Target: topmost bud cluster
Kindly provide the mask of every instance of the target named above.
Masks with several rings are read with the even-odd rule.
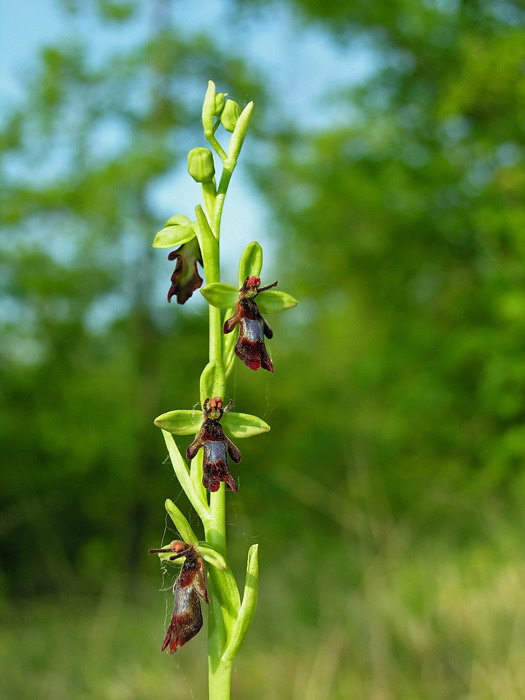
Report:
[[[202,122],[205,136],[223,160],[227,159],[228,155],[224,152],[214,135],[218,126],[222,125],[224,129],[233,134],[235,130],[242,113],[239,105],[234,101],[227,98],[227,93],[216,93],[214,83],[210,81],[203,104],[202,117]],[[201,183],[211,183],[215,176],[215,169],[212,151],[205,147],[197,147],[188,152],[188,172],[195,181]]]

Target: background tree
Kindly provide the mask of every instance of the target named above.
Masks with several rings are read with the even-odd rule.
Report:
[[[187,149],[181,138],[198,108],[198,90],[212,74],[245,94],[251,85],[240,61],[223,55],[206,36],[180,36],[169,21],[171,3],[152,3],[151,33],[143,43],[95,59],[92,45],[78,36],[42,51],[39,72],[29,80],[29,100],[10,117],[3,134],[4,165],[2,279],[4,297],[2,382],[4,393],[1,438],[8,464],[2,494],[5,509],[6,554],[11,565],[3,584],[18,593],[71,585],[77,577],[97,583],[109,567],[132,569],[143,559],[154,510],[148,505],[164,499],[159,463],[163,459],[150,418],[169,402],[174,387],[182,393],[188,390],[186,367],[202,363],[192,352],[192,338],[201,325],[200,315],[158,306],[165,299],[172,270],[164,255],[150,249],[152,232],[160,226],[152,195],[156,183],[182,165]],[[19,548],[19,540],[26,537],[29,528],[45,574],[43,583],[30,575],[33,564]],[[102,19],[116,21],[124,32],[139,9],[113,14],[115,4],[101,3]],[[176,328],[177,348],[162,339]]]

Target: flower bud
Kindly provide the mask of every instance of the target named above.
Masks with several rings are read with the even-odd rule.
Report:
[[[203,183],[210,182],[213,180],[215,173],[214,163],[212,153],[208,148],[202,147],[195,147],[188,154],[188,171],[192,178],[197,182]]]
[[[226,93],[216,93],[214,97],[215,102],[214,103],[215,108],[214,111],[214,116],[220,116],[223,110],[225,104],[226,98]]]
[[[241,112],[239,105],[233,100],[227,99],[226,101],[220,117],[222,126],[229,132],[233,132]]]

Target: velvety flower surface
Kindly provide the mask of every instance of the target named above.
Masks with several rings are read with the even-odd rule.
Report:
[[[203,405],[204,420],[198,435],[186,450],[186,456],[188,460],[193,459],[202,446],[204,452],[203,461],[203,484],[205,488],[213,492],[218,490],[222,481],[234,492],[238,492],[237,486],[228,468],[227,455],[236,463],[240,462],[241,454],[238,449],[225,434],[220,422],[223,414],[231,408],[231,401],[224,409],[221,397],[215,397],[211,399],[207,398]]]
[[[182,557],[186,557],[173,587],[174,601],[174,607],[171,620],[161,648],[163,652],[167,647],[172,654],[196,635],[202,627],[203,621],[199,598],[209,603],[204,564],[202,559],[194,547],[184,542],[175,540],[166,549],[150,549],[148,553],[175,553],[168,559],[172,560]]]
[[[169,303],[175,295],[179,304],[183,304],[192,296],[193,292],[201,286],[203,281],[197,269],[197,263],[202,264],[202,256],[197,238],[196,237],[182,245],[177,249],[169,253],[168,260],[177,260],[175,269],[171,277],[171,285],[167,297]]]
[[[240,328],[239,335],[235,348],[235,353],[250,369],[257,370],[261,367],[271,372],[275,371],[265,345],[264,337],[271,339],[274,333],[260,313],[255,300],[257,294],[272,287],[276,286],[277,282],[260,289],[260,278],[256,276],[246,278],[239,292],[239,299],[236,304],[234,314],[224,323],[223,330],[225,334],[233,331],[238,324]]]

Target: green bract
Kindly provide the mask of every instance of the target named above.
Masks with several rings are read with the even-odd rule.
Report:
[[[244,592],[242,602],[227,645],[224,655],[225,659],[234,659],[245,637],[253,619],[258,595],[258,545],[255,544],[250,547],[248,554],[246,575]]]
[[[239,154],[247,131],[248,125],[253,109],[253,102],[249,102],[246,106],[239,117],[229,143],[228,152],[228,162],[235,163]]]
[[[205,135],[211,134],[213,131],[213,119],[215,115],[216,106],[215,97],[216,96],[215,89],[215,85],[213,81],[209,81],[208,86],[203,103],[202,116],[202,124]]]

